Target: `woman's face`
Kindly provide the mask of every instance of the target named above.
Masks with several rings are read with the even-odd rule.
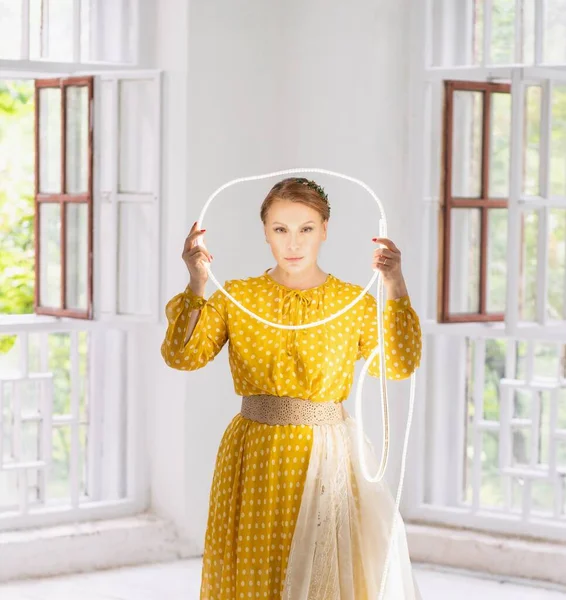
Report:
[[[268,211],[264,227],[266,239],[277,262],[279,267],[290,274],[296,274],[310,269],[316,264],[320,246],[327,236],[327,221],[323,221],[321,215],[314,209],[302,203],[285,200],[278,200],[273,203]]]

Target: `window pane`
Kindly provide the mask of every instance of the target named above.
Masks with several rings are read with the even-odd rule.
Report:
[[[91,8],[92,0],[80,0],[81,20],[80,45],[80,58],[82,62],[89,62],[91,59]]]
[[[491,120],[490,135],[489,186],[489,197],[494,198],[507,198],[509,194],[510,141],[511,95],[506,93],[493,93],[491,96]]]
[[[451,314],[464,313],[479,313],[479,293],[480,271],[479,257],[480,239],[480,211],[476,209],[451,209],[450,272],[450,296],[449,309]]]
[[[506,292],[507,236],[507,209],[489,209],[488,214],[488,244],[487,287],[487,312],[504,312],[505,308]]]
[[[47,41],[44,56],[50,60],[69,61],[73,61],[73,8],[74,0],[42,0],[45,7],[43,13],[44,19],[43,26],[44,36],[47,32]]]
[[[61,220],[60,205],[56,203],[41,203],[39,208],[40,228],[40,306],[53,307],[61,307]]]
[[[481,475],[480,502],[481,507],[502,507],[503,503],[503,494],[502,483],[499,468],[499,437],[497,433],[493,432],[483,432],[480,437],[482,441],[481,456],[482,454]]]
[[[501,395],[501,380],[505,375],[505,364],[507,344],[505,340],[495,339],[488,339],[485,344],[485,358],[483,404],[484,405],[483,418],[489,420],[499,421],[500,417]],[[475,372],[471,375],[475,378]],[[481,381],[477,383],[481,386]]]
[[[525,127],[524,150],[523,193],[528,196],[539,196],[540,141],[541,113],[541,88],[538,86],[528,86],[526,90],[525,105]]]
[[[552,123],[550,153],[550,191],[551,195],[560,196],[566,196],[566,85],[559,86],[557,85],[553,87],[552,98]]]
[[[154,188],[154,171],[153,166],[159,159],[155,143],[156,133],[154,129],[155,95],[152,81],[121,81],[119,85],[120,134],[119,141],[119,191],[124,192],[151,192]]]
[[[453,103],[452,168],[452,196],[457,197],[480,197],[481,191],[481,164],[483,108],[483,92],[455,91],[453,98]]]
[[[520,290],[520,319],[528,321],[534,321],[536,314],[536,283],[538,259],[538,254],[537,245],[539,224],[538,213],[534,211],[524,211],[523,224],[522,256]]]
[[[549,209],[549,216],[548,265],[548,301],[547,306],[548,314],[548,318],[552,320],[566,320],[566,209]]]
[[[67,308],[87,310],[88,254],[88,205],[84,203],[67,203],[66,208],[66,267],[67,271],[66,286],[66,300]]]
[[[21,57],[21,36],[22,4],[21,0],[0,0],[0,59],[17,59]]]
[[[88,191],[89,159],[88,135],[89,129],[89,107],[88,88],[84,86],[80,87],[66,87],[66,98],[67,102],[66,111],[66,175],[67,193],[84,193]]]
[[[59,88],[45,88],[39,90],[39,125],[40,129],[39,138],[40,167],[39,172],[39,193],[61,193],[61,93]]]
[[[546,0],[545,30],[544,35],[544,56],[543,58],[545,63],[566,63],[566,0]]]
[[[54,500],[68,498],[70,494],[70,447],[71,443],[70,426],[57,426],[53,428],[52,439],[52,461],[48,468],[47,487],[47,494],[48,500]]]
[[[481,64],[483,60],[484,11],[484,0],[474,0],[474,16],[473,37],[474,41],[473,44],[474,64]]]
[[[534,377],[538,379],[550,379],[554,381],[558,380],[560,359],[560,346],[554,343],[545,343],[539,342],[534,344]]]
[[[514,56],[515,36],[515,12],[516,0],[492,0],[492,29],[491,52],[491,62],[494,64],[509,64],[515,62]]]
[[[522,17],[523,21],[522,25],[523,37],[523,51],[522,62],[526,64],[534,64],[535,36],[535,0],[530,0],[522,3]]]

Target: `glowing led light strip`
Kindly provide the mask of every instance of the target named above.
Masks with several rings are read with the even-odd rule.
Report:
[[[262,323],[280,329],[295,330],[312,328],[326,323],[342,315],[361,300],[377,278],[377,305],[378,343],[364,364],[356,390],[355,407],[355,415],[358,422],[357,435],[357,442],[362,471],[366,480],[373,483],[381,481],[385,473],[389,455],[389,414],[386,377],[385,353],[380,351],[384,346],[383,313],[380,309],[384,304],[384,294],[383,279],[380,272],[376,270],[368,284],[356,299],[333,315],[317,322],[298,325],[285,325],[268,321],[247,309],[223,288],[212,272],[210,263],[205,262],[210,277],[218,289],[240,309]],[[379,357],[383,428],[381,463],[377,472],[373,477],[369,472],[363,446],[365,438],[362,409],[362,398],[363,384],[370,364],[379,351]],[[221,186],[209,197],[200,214],[196,228],[201,229],[206,211],[213,200],[223,191],[236,184],[301,173],[318,173],[337,177],[355,183],[368,192],[377,204],[380,212],[379,229],[379,237],[387,237],[387,221],[382,203],[370,187],[360,180],[340,173],[318,168],[299,168],[278,171],[261,175],[238,178],[230,181]],[[390,555],[402,493],[405,472],[408,443],[414,408],[416,372],[412,372],[411,379],[409,408],[402,457],[400,479],[396,496],[391,535],[380,589],[379,600],[383,598],[390,561]],[[199,237],[197,244],[202,245]]]

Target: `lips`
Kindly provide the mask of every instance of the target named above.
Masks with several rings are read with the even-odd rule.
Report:
[[[300,260],[304,257],[292,257],[290,258],[286,258],[286,260],[296,261],[299,260]]]

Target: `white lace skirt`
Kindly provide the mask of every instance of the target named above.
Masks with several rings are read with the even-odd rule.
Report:
[[[282,598],[288,600],[420,600],[421,596],[412,573],[403,521],[399,513],[395,511],[395,502],[385,482],[371,483],[364,479],[361,469],[356,439],[358,425],[353,417],[349,416],[340,424],[313,426],[314,438],[301,504],[293,537]],[[365,445],[366,461],[372,473],[377,472],[378,460],[372,445],[366,437]],[[384,589],[380,597],[382,581],[385,577]],[[395,517],[396,519],[392,542],[390,543]]]

